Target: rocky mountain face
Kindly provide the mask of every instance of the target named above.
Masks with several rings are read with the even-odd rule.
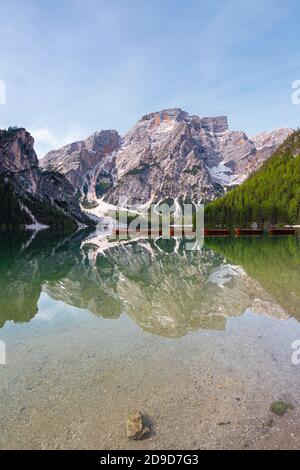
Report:
[[[105,130],[92,134],[86,141],[80,141],[69,144],[58,150],[50,151],[41,161],[41,167],[48,170],[59,172],[67,177],[76,190],[79,189],[86,195],[91,184],[91,178],[95,172],[100,172],[102,167],[110,174],[113,169],[112,160],[110,157],[113,152],[120,144],[121,138],[117,132],[113,130]]]
[[[169,109],[146,115],[121,139],[115,131],[103,131],[103,136],[94,143],[94,153],[87,151],[88,143],[96,137],[91,136],[87,141],[73,144],[57,151],[48,153],[42,161],[43,168],[56,170],[66,175],[71,183],[91,200],[103,199],[112,204],[121,206],[125,204],[145,205],[170,197],[197,201],[212,200],[226,192],[228,188],[240,184],[268,158],[293,130],[279,129],[269,133],[263,133],[251,138],[241,131],[230,131],[226,116],[203,118],[190,115],[180,109]]]
[[[39,167],[39,162],[34,149],[34,138],[23,128],[13,128],[6,131],[0,131],[0,187],[1,197],[0,225],[31,225],[36,227],[40,225],[58,225],[91,224],[91,220],[81,211],[78,201],[75,196],[73,187],[63,175],[49,171],[43,172]]]

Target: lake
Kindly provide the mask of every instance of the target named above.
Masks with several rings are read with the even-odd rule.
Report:
[[[40,449],[132,449],[281,448],[300,448],[300,367],[292,359],[292,343],[300,338],[300,237],[243,237],[207,238],[201,251],[186,251],[184,241],[178,244],[173,240],[140,240],[122,244],[82,232],[69,236],[41,230],[35,235],[29,232],[0,232],[0,341],[6,352],[6,364],[0,365],[1,423],[0,448]],[[129,441],[125,433],[124,418],[132,409],[142,411],[150,427],[150,434],[142,441]],[[271,403],[281,399],[292,406],[283,417],[270,412]]]

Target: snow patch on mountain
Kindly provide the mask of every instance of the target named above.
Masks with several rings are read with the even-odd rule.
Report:
[[[237,175],[232,172],[232,169],[222,162],[219,163],[219,164],[211,168],[207,167],[208,170],[211,176],[212,181],[223,186],[232,186],[240,184],[247,178],[247,174],[241,175]]]

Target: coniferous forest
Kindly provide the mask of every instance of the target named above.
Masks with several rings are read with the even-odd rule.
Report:
[[[230,227],[234,226],[247,227],[256,222],[260,227],[273,225],[296,224],[300,224],[300,130],[296,130],[263,165],[260,169],[246,180],[242,185],[231,190],[223,197],[207,205],[205,209],[205,221],[207,226],[223,225]]]

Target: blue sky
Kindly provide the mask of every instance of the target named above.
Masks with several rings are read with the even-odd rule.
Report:
[[[123,134],[145,113],[176,106],[199,116],[227,115],[231,129],[244,130],[251,135],[258,132],[284,126],[297,127],[300,122],[300,106],[293,105],[291,99],[291,82],[300,78],[300,58],[299,35],[300,1],[296,0],[174,0],[6,0],[0,0],[0,79],[6,82],[6,105],[0,105],[0,126],[21,125],[31,130],[36,139],[36,147],[40,158],[48,150],[85,137],[97,130],[114,128]]]

